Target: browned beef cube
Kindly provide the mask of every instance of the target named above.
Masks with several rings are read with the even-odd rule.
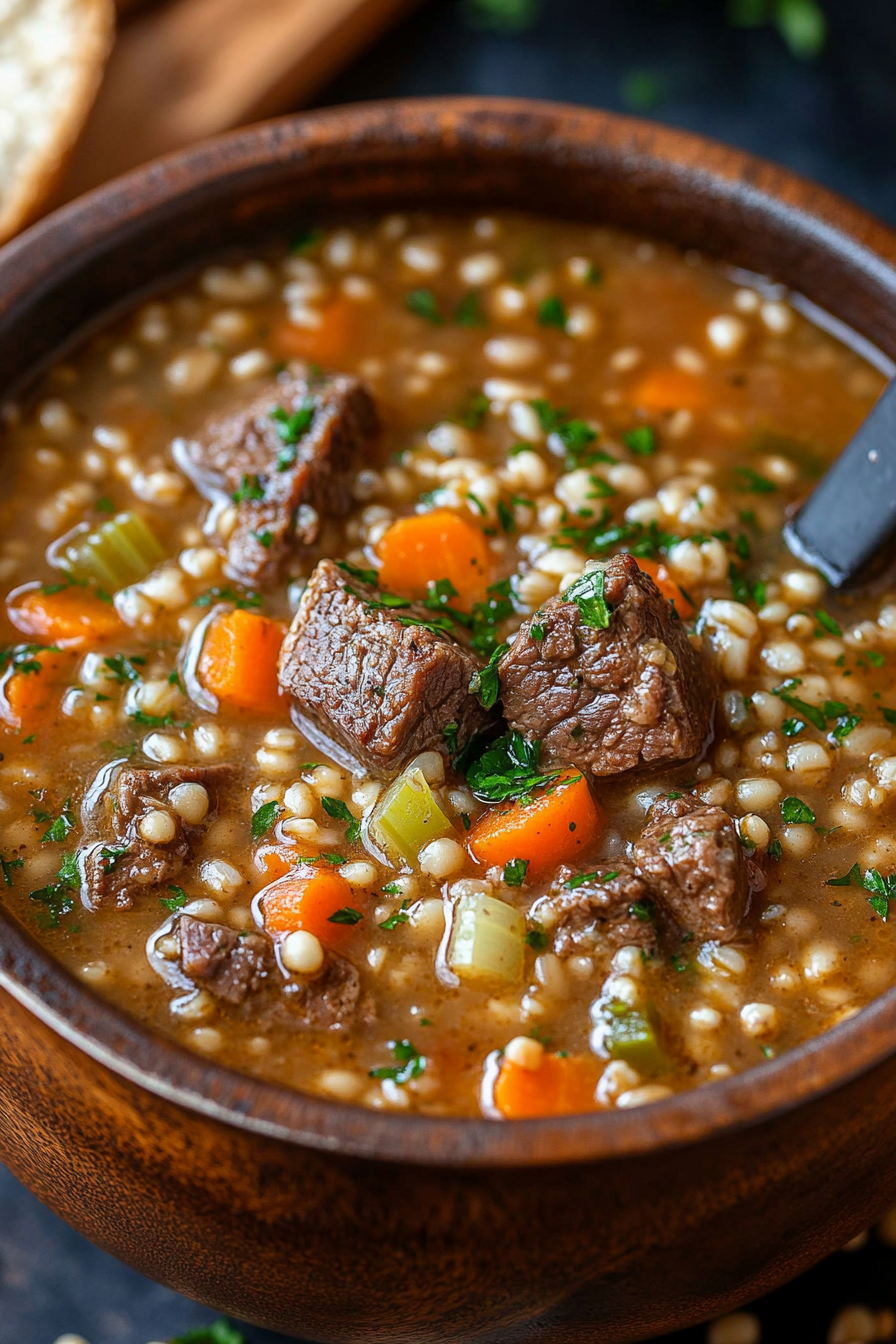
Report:
[[[121,766],[106,780],[102,771],[98,784],[90,791],[84,811],[84,824],[90,843],[80,853],[79,862],[82,878],[82,898],[89,909],[108,904],[127,909],[141,888],[156,888],[177,878],[192,860],[197,842],[217,812],[220,794],[235,775],[230,765],[198,766],[181,765],[146,769]],[[209,810],[202,822],[194,826],[183,819],[171,802],[171,791],[184,782],[202,784],[209,796]],[[140,832],[140,821],[154,810],[167,814],[173,826],[173,839],[163,843],[150,843]]]
[[[656,899],[681,931],[691,933],[699,940],[731,941],[740,932],[749,902],[750,876],[745,853],[731,817],[723,808],[702,803],[691,794],[675,798],[660,798],[651,808],[646,826],[634,847],[635,862]]]
[[[657,933],[653,903],[648,885],[629,861],[620,858],[591,873],[575,873],[569,868],[560,869],[551,890],[551,901],[560,918],[553,949],[560,955],[592,949],[600,939],[606,939],[612,946],[635,945],[647,948],[657,945]]]
[[[606,629],[593,624],[587,601],[571,596],[583,581],[550,601],[527,623],[499,664],[503,708],[509,725],[531,740],[541,740],[543,763],[574,764],[599,776],[613,775],[643,766],[685,761],[699,753],[710,731],[714,692],[705,664],[670,604],[631,556],[619,555],[604,568],[604,597],[610,618]]]
[[[313,978],[295,977],[287,982],[280,997],[276,1014],[271,1020],[314,1030],[337,1029],[352,1025],[358,1015],[361,1001],[361,982],[358,970],[350,961],[329,951],[321,974]],[[284,1018],[283,1009],[288,1010],[289,1018]]]
[[[256,992],[268,977],[273,967],[273,959],[268,939],[257,933],[242,934],[226,926],[198,920],[184,914],[177,922],[180,952],[180,969],[194,983],[198,982],[214,996],[232,1004],[242,1003],[250,993]]]
[[[379,429],[375,407],[367,389],[353,377],[338,376],[316,380],[292,377],[271,384],[245,407],[208,419],[193,440],[180,439],[172,446],[176,461],[200,491],[216,505],[208,524],[213,533],[220,510],[237,500],[237,521],[227,540],[227,570],[230,576],[251,585],[273,584],[284,574],[296,549],[316,542],[322,520],[344,515],[350,506],[353,469],[368,451]],[[290,430],[289,419],[298,416]]]
[[[294,698],[296,710],[308,727],[344,748],[350,758],[375,771],[395,773],[407,759],[426,748],[445,748],[445,727],[455,724],[460,746],[491,718],[469,692],[470,681],[482,665],[449,635],[420,623],[434,620],[434,613],[408,603],[401,608],[384,607],[375,589],[340,570],[334,562],[325,559],[316,567],[281,650],[280,684]]]

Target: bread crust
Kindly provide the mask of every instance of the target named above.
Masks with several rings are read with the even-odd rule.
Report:
[[[97,93],[114,39],[116,11],[114,0],[18,0],[0,20],[0,76],[6,63],[27,81],[29,99],[11,98],[11,114],[30,119],[34,131],[5,146],[0,142],[0,243],[11,237],[34,218],[51,195],[75,145]],[[50,33],[65,53],[60,62],[45,64],[37,47],[43,33]]]

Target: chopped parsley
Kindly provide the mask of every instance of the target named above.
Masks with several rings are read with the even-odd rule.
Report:
[[[546,399],[535,399],[529,403],[537,414],[541,427],[546,434],[556,434],[566,450],[567,456],[567,466],[571,468],[588,464],[596,459],[589,451],[597,439],[597,432],[584,420],[572,418],[564,408],[555,408]]]
[[[306,395],[298,408],[292,413],[287,412],[284,407],[279,405],[272,408],[269,414],[275,425],[282,447],[278,452],[276,467],[278,472],[284,472],[295,463],[297,456],[297,445],[312,423],[316,408],[315,398]]]
[[[238,609],[257,609],[261,607],[263,601],[262,596],[252,591],[240,592],[230,587],[215,586],[205,591],[195,598],[193,605],[201,608],[208,607],[217,602],[230,602]]]
[[[283,809],[279,801],[271,800],[258,808],[253,814],[251,820],[251,835],[254,840],[258,840],[268,833],[278,820]]]
[[[405,298],[405,308],[414,315],[434,325],[443,325],[444,319],[438,301],[430,289],[419,288],[409,292]]]
[[[269,549],[273,541],[273,534],[270,530],[266,529],[261,531],[253,531],[251,534],[256,541],[265,549]]]
[[[103,657],[103,666],[110,679],[120,684],[137,683],[142,679],[142,669],[145,665],[146,661],[145,657],[137,655],[127,657],[123,655],[115,655]]]
[[[836,620],[825,611],[818,609],[815,613],[816,620],[820,629],[815,630],[816,637],[820,637],[826,634],[832,635],[836,637],[841,637],[843,632],[841,627]]]
[[[238,504],[244,502],[264,500],[265,491],[257,474],[249,475],[243,473],[239,489],[232,494],[233,501]]]
[[[471,615],[472,643],[473,650],[482,657],[489,658],[498,645],[497,628],[515,614],[515,608],[512,596],[512,580],[508,578],[487,587],[487,601],[474,604]]]
[[[527,798],[535,790],[554,783],[560,771],[540,772],[537,767],[540,745],[539,741],[529,742],[515,731],[498,739],[469,768],[467,775],[468,784],[477,798],[489,802],[496,802]]]
[[[578,608],[582,624],[591,628],[606,629],[610,625],[611,611],[604,596],[605,588],[605,571],[600,568],[585,573],[571,584],[561,595],[562,600],[574,602]]]
[[[503,874],[504,883],[511,887],[521,887],[525,880],[530,861],[526,859],[515,858],[510,860],[504,865]]]
[[[163,907],[172,912],[183,908],[189,899],[187,893],[180,886],[173,884],[168,884],[168,890],[173,894],[168,898],[159,898],[159,902]]]
[[[31,891],[28,896],[33,902],[45,908],[36,916],[40,928],[53,929],[60,927],[62,917],[74,909],[75,903],[73,893],[80,888],[80,877],[76,855],[72,853],[63,855],[55,881],[43,888]]]
[[[630,905],[628,913],[642,923],[653,922],[654,918],[654,908],[652,902],[646,900],[642,902],[636,902]]]
[[[206,1326],[194,1328],[170,1341],[170,1344],[247,1344],[244,1335],[233,1326],[228,1320],[221,1318]],[[298,249],[294,246],[293,251]]]
[[[782,858],[783,852],[783,848],[779,839],[775,838],[770,841],[767,850],[768,857],[774,861],[778,861]]]
[[[565,333],[567,327],[568,315],[565,305],[559,296],[554,295],[546,298],[537,306],[537,321],[541,327],[554,327]]]
[[[787,824],[801,824],[816,825],[816,815],[812,809],[800,799],[794,796],[789,796],[780,803],[780,809],[783,821]]]
[[[482,309],[480,297],[477,291],[471,290],[464,294],[458,303],[454,311],[453,318],[454,322],[463,327],[470,328],[482,327],[487,325],[486,315]]]
[[[321,804],[325,812],[332,818],[346,823],[346,839],[348,843],[353,844],[359,840],[361,832],[361,825],[351,812],[344,800],[322,795]]]
[[[622,442],[635,454],[641,456],[651,456],[655,454],[657,447],[655,431],[651,427],[645,425],[636,427],[622,435]]]
[[[890,901],[896,899],[896,875],[883,876],[877,869],[867,869],[863,874],[857,862],[847,873],[840,877],[828,879],[826,885],[838,887],[857,886],[871,893],[868,897],[869,903],[884,923],[888,920]]]
[[[452,417],[453,421],[472,431],[478,430],[490,408],[490,400],[483,392],[474,389],[470,392]]]
[[[67,799],[63,805],[61,811],[41,837],[41,843],[62,843],[76,825],[76,820],[72,807],[72,799]],[[40,821],[50,820],[49,814],[44,813],[38,809],[34,809],[35,818]]]
[[[13,887],[14,883],[14,871],[24,868],[24,859],[19,858],[7,860],[4,856],[0,855],[0,870],[4,883],[7,888]]]
[[[353,926],[359,923],[363,918],[363,913],[352,907],[347,906],[337,910],[328,917],[328,921],[335,924]]]
[[[156,715],[138,709],[128,714],[128,718],[133,722],[141,726],[156,728],[168,727],[172,726],[182,729],[190,728],[191,724],[185,721],[176,721],[173,712],[168,712],[164,716]]]
[[[735,489],[743,493],[750,493],[767,494],[777,492],[777,485],[751,468],[737,465],[734,469],[735,483]]]
[[[420,1077],[426,1069],[427,1060],[413,1045],[408,1039],[390,1041],[389,1046],[396,1061],[395,1066],[382,1066],[369,1070],[369,1076],[375,1079],[391,1081],[401,1086]]]
[[[391,931],[403,924],[407,923],[410,917],[407,912],[410,905],[409,899],[403,899],[399,909],[383,921],[379,923],[379,927],[387,931]],[[389,887],[384,887],[383,892],[389,892]],[[390,884],[393,888],[396,884]],[[391,894],[397,894],[397,888],[396,892]]]
[[[37,654],[62,652],[58,645],[43,646],[38,644],[21,644],[0,650],[0,670],[4,670],[10,666],[17,672],[23,674],[39,674],[43,669],[41,662]]]
[[[524,941],[531,949],[537,953],[541,953],[547,950],[549,940],[547,935],[541,927],[533,927],[526,932]]]
[[[323,240],[323,233],[318,227],[308,224],[301,224],[291,245],[291,252],[298,255],[307,251]],[[179,1344],[179,1340],[172,1343]],[[218,1344],[218,1340],[213,1343]]]
[[[378,582],[378,574],[376,570],[372,569],[365,569],[354,565],[344,560],[339,560],[335,562],[338,568],[352,577],[360,581],[376,587]]]
[[[442,735],[448,748],[449,752],[452,756],[458,751],[458,743],[459,725],[452,721],[444,726],[442,730]]]
[[[497,665],[500,659],[507,651],[510,646],[504,642],[493,651],[486,666],[474,673],[469,686],[469,693],[476,695],[484,708],[489,709],[496,704],[500,696],[500,680]]]
[[[546,631],[544,625],[534,622],[530,626],[530,638],[537,643],[544,641]]]

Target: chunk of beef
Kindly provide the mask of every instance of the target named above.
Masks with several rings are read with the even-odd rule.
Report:
[[[282,648],[280,662],[280,684],[294,699],[296,711],[307,727],[343,747],[352,759],[375,771],[395,773],[408,758],[429,747],[445,747],[444,729],[456,723],[458,743],[462,745],[491,719],[469,692],[470,681],[482,665],[449,635],[420,623],[434,621],[433,613],[409,603],[401,608],[383,607],[376,590],[341,571],[333,561],[325,560],[316,567]]]
[[[503,707],[510,726],[541,745],[543,763],[574,764],[599,776],[613,775],[640,767],[688,760],[699,752],[710,732],[714,693],[704,662],[670,604],[630,555],[619,555],[604,568],[604,597],[610,614],[607,629],[587,623],[580,603],[563,595],[548,600],[537,615],[523,625],[516,640],[498,663]]]
[[[273,960],[268,939],[259,933],[242,934],[228,927],[203,921],[184,915],[177,921],[181,969],[190,980],[198,982],[214,996],[232,1004],[242,1003],[250,993],[255,993],[270,975]]]
[[[197,842],[210,822],[215,818],[222,792],[235,776],[234,768],[228,765],[198,766],[179,765],[153,768],[122,766],[104,770],[89,793],[83,811],[84,828],[92,841],[78,854],[82,883],[82,900],[90,909],[107,904],[128,909],[140,888],[154,888],[174,880],[192,860]],[[208,813],[199,824],[192,824],[183,819],[171,800],[172,790],[184,783],[202,784],[209,797]],[[153,843],[141,834],[141,822],[152,812],[163,812],[170,820],[174,833],[169,841]]]
[[[357,968],[348,960],[329,951],[322,972],[314,977],[285,977],[277,965],[269,938],[261,932],[242,933],[220,924],[202,921],[183,915],[176,921],[179,947],[178,968],[193,984],[229,1004],[241,1006],[242,1016],[260,1030],[271,1028],[322,1030],[347,1027],[355,1021],[361,1007],[361,979]]]
[[[560,955],[591,949],[603,937],[613,946],[634,945],[648,948],[657,945],[657,930],[653,914],[653,900],[647,883],[627,859],[614,860],[593,873],[577,874],[567,867],[560,870],[550,892],[551,902],[560,917],[553,949]]]
[[[660,798],[652,807],[640,839],[634,844],[634,858],[657,903],[661,905],[680,930],[690,932],[700,940],[730,941],[740,932],[750,897],[750,874],[745,853],[731,817],[724,809],[700,802],[692,794],[675,798]]]
[[[271,384],[245,407],[209,418],[193,440],[177,439],[172,447],[177,464],[214,505],[207,527],[214,534],[220,513],[237,498],[237,521],[227,539],[227,571],[230,576],[251,585],[274,584],[283,574],[296,549],[316,542],[322,519],[344,515],[351,505],[352,468],[368,451],[379,429],[376,411],[368,390],[353,377],[337,376],[324,378],[288,377]]]

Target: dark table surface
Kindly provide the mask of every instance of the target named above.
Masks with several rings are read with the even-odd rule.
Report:
[[[493,32],[470,23],[470,15],[484,0],[430,0],[340,77],[319,100],[325,104],[399,95],[474,93],[550,98],[637,112],[722,139],[777,160],[832,187],[896,225],[896,4],[891,0],[823,0],[830,28],[825,50],[813,62],[797,62],[771,27],[739,31],[725,21],[726,0],[542,0],[540,17],[521,33]],[[125,1268],[63,1225],[0,1168],[0,1344],[50,1344],[65,1331],[77,1332],[93,1344],[141,1344],[169,1338],[211,1320],[212,1313]],[[754,1307],[763,1322],[763,1344],[824,1344],[832,1315],[847,1302],[865,1302],[876,1308],[896,1304],[896,1253],[873,1238],[861,1252],[838,1255]],[[281,1337],[246,1326],[247,1344],[276,1344]],[[698,1344],[705,1332],[696,1329],[669,1338],[679,1344]]]

